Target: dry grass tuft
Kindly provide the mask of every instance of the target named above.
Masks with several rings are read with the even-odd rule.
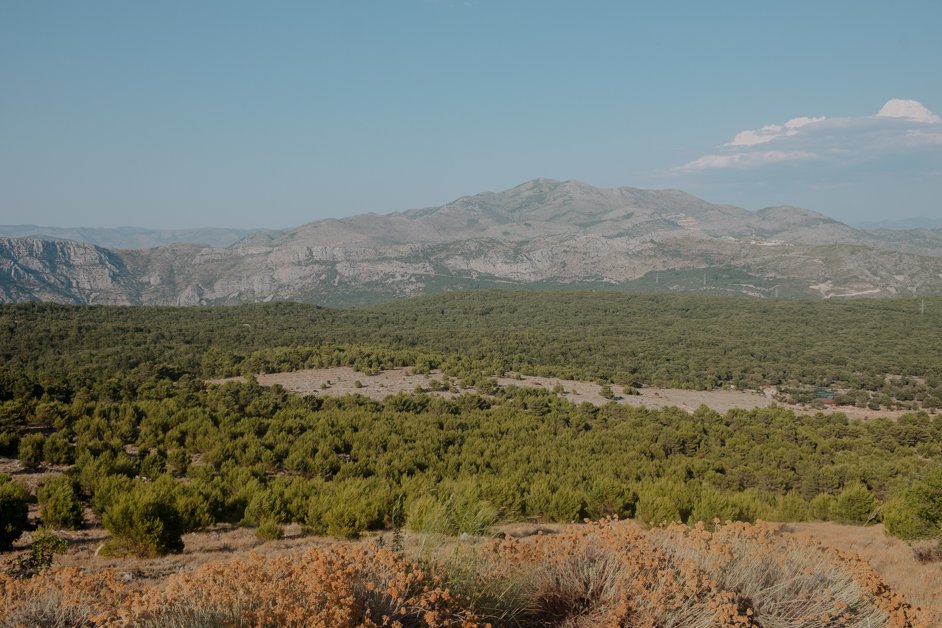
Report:
[[[829,625],[851,626],[912,625],[915,620],[912,611],[902,598],[885,584],[871,567],[856,556],[838,551],[813,542],[783,537],[774,526],[760,522],[756,524],[728,523],[711,532],[700,525],[694,528],[675,526],[662,531],[654,531],[664,549],[681,560],[690,560],[714,579],[721,588],[735,592],[753,612],[753,617],[762,625],[770,628]]]
[[[918,541],[912,543],[912,549],[914,558],[921,564],[935,563],[942,562],[942,541],[936,540],[934,541]]]

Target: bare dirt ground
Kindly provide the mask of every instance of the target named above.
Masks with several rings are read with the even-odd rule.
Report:
[[[347,367],[334,367],[325,369],[312,369],[290,372],[256,375],[261,385],[280,385],[288,391],[303,395],[335,396],[358,394],[380,401],[391,395],[412,391],[419,387],[433,395],[451,397],[457,393],[442,391],[428,391],[430,380],[442,381],[442,373],[435,371],[428,375],[412,373],[409,369],[392,369],[370,376]],[[623,395],[619,387],[613,387],[617,403],[655,408],[678,407],[691,413],[702,404],[722,414],[733,408],[750,409],[768,407],[774,404],[801,413],[842,413],[853,419],[870,419],[880,417],[897,418],[907,412],[896,410],[874,410],[845,406],[820,408],[776,402],[772,390],[762,393],[751,391],[722,389],[707,391],[667,388],[641,388],[638,395]],[[600,384],[550,377],[520,376],[497,378],[500,386],[537,387],[552,390],[558,385],[563,389],[562,396],[574,403],[588,402],[598,406],[610,402],[600,394]],[[208,380],[212,383],[219,384],[229,381],[245,381],[242,377]],[[459,388],[459,393],[473,390]]]
[[[278,541],[262,541],[255,536],[254,529],[221,524],[206,530],[183,535],[184,549],[182,553],[152,559],[104,557],[98,554],[100,548],[109,537],[108,532],[99,526],[75,531],[59,530],[54,533],[68,540],[70,548],[66,554],[54,556],[54,565],[76,567],[91,572],[113,570],[123,576],[126,581],[143,580],[160,580],[174,573],[193,570],[206,563],[226,560],[251,551],[262,555],[337,542],[336,540],[303,535],[299,525],[285,526],[285,538]],[[17,554],[16,550],[24,550],[28,548],[33,535],[27,531],[14,545],[14,551],[0,555],[0,571],[5,571]]]
[[[823,522],[783,524],[783,533],[814,540],[839,550],[858,554],[877,571],[890,587],[902,594],[914,606],[925,610],[935,620],[933,625],[942,625],[942,562],[921,563],[917,560],[911,547],[905,542],[885,534],[882,525],[866,526],[849,526]]]

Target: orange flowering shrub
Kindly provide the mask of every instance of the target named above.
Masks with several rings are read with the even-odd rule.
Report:
[[[190,574],[182,573],[170,577],[163,587],[148,591],[134,599],[126,619],[135,624],[179,624],[186,620],[210,617],[224,624],[262,626],[401,626],[405,625],[474,626],[471,616],[452,610],[453,601],[448,591],[440,586],[438,579],[390,551],[370,545],[334,545],[266,558],[254,554],[225,563],[205,566]]]
[[[679,561],[656,545],[648,533],[635,526],[609,519],[571,528],[561,534],[498,541],[485,548],[475,580],[462,597],[472,602],[474,612],[497,623],[508,621],[525,625],[589,626],[685,626],[752,625],[749,615],[742,612],[736,595],[721,589],[690,561]],[[510,604],[493,604],[493,598],[475,599],[473,591],[506,590],[509,585],[514,587]]]
[[[865,561],[810,542],[782,536],[769,524],[730,523],[709,531],[703,526],[644,530],[633,523],[608,519],[553,534],[462,543],[447,557],[414,561],[375,544],[333,544],[267,556],[253,553],[169,576],[161,582],[128,582],[113,572],[85,573],[76,569],[55,569],[21,581],[0,575],[0,626],[69,625],[110,626],[310,626],[334,627],[423,626],[654,626],[699,627],[728,626],[839,626],[898,627],[923,625],[903,598],[891,590]]]
[[[0,626],[35,626],[39,625],[60,626],[105,625],[111,624],[129,604],[130,594],[125,582],[112,571],[97,573],[87,573],[75,568],[63,568],[44,571],[29,579],[14,579],[0,573]]]
[[[134,588],[111,572],[84,574],[75,569],[54,570],[26,581],[0,577],[0,625],[29,626],[39,624],[121,626],[207,625],[344,627],[405,626],[465,627],[477,625],[469,613],[462,611],[436,577],[427,574],[420,567],[387,550],[370,546],[335,545],[266,557],[253,554],[226,562],[205,565],[190,573],[176,573],[160,584]]]

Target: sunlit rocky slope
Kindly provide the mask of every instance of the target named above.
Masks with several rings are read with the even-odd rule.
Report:
[[[149,304],[214,304],[290,299],[337,305],[363,303],[454,288],[505,285],[570,285],[609,287],[633,290],[686,291],[757,296],[905,296],[942,293],[942,239],[932,230],[868,233],[810,211],[793,207],[773,207],[754,212],[728,205],[715,205],[676,190],[600,189],[579,182],[536,179],[502,192],[463,197],[443,206],[382,215],[370,214],[315,222],[293,229],[253,234],[225,248],[181,243],[138,250],[107,249],[86,243],[0,237],[0,301],[45,300],[75,303]]]

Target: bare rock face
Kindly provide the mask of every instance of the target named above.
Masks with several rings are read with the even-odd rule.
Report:
[[[136,301],[134,295],[136,288],[122,259],[115,253],[87,243],[64,241],[51,241],[27,238],[0,238],[0,299],[6,302],[30,300],[94,304],[129,304]]]
[[[737,207],[712,204],[677,190],[598,189],[579,182],[538,179],[502,192],[463,197],[443,206],[383,215],[370,214],[316,222],[280,232],[259,232],[224,248],[180,243],[143,250],[110,250],[75,242],[50,242],[34,239],[0,239],[0,302],[36,299],[80,303],[122,303],[198,305],[293,299],[338,306],[463,287],[526,285],[619,285],[630,289],[703,291],[707,293],[822,297],[942,294],[942,240],[922,235],[916,243],[904,231],[891,235],[861,231],[812,211],[783,206],[752,212]]]

